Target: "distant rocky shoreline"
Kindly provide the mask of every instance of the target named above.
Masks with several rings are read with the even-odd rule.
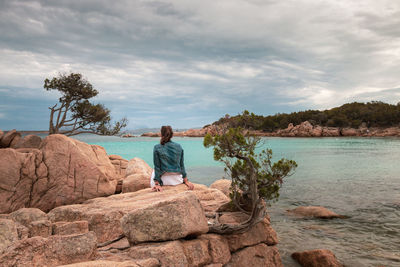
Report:
[[[372,128],[362,127],[358,128],[338,127],[329,127],[314,125],[307,121],[295,126],[291,122],[286,129],[282,129],[272,132],[268,132],[248,130],[248,132],[257,136],[274,137],[400,137],[400,127],[376,128]],[[174,132],[174,136],[183,137],[203,137],[207,134],[215,134],[219,132],[217,125],[209,125],[199,129],[191,129],[181,132]],[[144,137],[160,137],[160,132],[149,132],[140,135]]]

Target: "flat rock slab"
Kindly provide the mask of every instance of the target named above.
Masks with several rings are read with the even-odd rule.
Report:
[[[347,216],[337,214],[321,206],[301,206],[291,210],[286,211],[290,214],[302,217],[317,218],[325,219],[342,218],[347,218]]]
[[[91,199],[82,204],[71,205],[58,207],[52,210],[48,213],[48,217],[52,222],[65,221],[71,222],[84,220],[88,221],[90,230],[96,233],[99,243],[115,239],[123,233],[120,220],[124,215],[135,210],[149,206],[169,198],[183,192],[187,192],[187,186],[182,184],[177,186],[163,186],[163,192],[153,192],[150,188],[141,190],[136,192],[114,195],[107,197]],[[191,192],[195,194],[199,200],[205,212],[213,212],[221,205],[229,201],[229,198],[225,196],[222,192],[216,189],[211,189],[206,186],[195,184],[195,189]]]
[[[154,241],[160,241],[175,240],[189,236],[195,236],[208,232],[208,226],[207,221],[199,200],[193,192],[186,191],[179,194],[170,196],[152,204],[129,212],[121,218],[121,223],[124,234],[128,239],[130,244],[133,245],[140,243]]]

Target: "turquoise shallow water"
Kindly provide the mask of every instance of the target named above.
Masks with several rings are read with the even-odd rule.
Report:
[[[341,261],[348,266],[400,266],[400,139],[394,138],[264,138],[264,145],[273,149],[275,158],[285,157],[296,161],[299,165],[295,174],[287,179],[281,190],[281,197],[277,203],[272,204],[270,211],[273,227],[277,231],[280,242],[278,246],[285,266],[299,266],[289,257],[292,252],[309,249],[326,248],[332,250]],[[185,151],[185,162],[189,179],[194,182],[208,185],[224,176],[223,166],[213,160],[212,149],[205,149],[202,144],[203,138],[177,138],[173,139],[182,145]],[[127,159],[140,156],[152,167],[152,147],[159,142],[158,138],[131,138],[107,137],[88,135],[83,135],[75,137],[85,142],[103,146],[109,154],[117,154]],[[351,218],[334,220],[298,219],[287,215],[285,211],[300,205],[309,205],[324,206],[340,214],[347,215]]]

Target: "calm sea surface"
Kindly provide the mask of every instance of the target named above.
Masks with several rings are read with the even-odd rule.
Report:
[[[396,138],[264,138],[264,146],[273,149],[275,159],[283,157],[295,160],[299,166],[293,176],[287,178],[281,190],[281,196],[278,202],[272,204],[269,210],[273,226],[277,232],[280,242],[278,246],[285,266],[299,266],[290,258],[290,254],[296,251],[323,248],[332,250],[343,264],[350,266],[400,266],[400,139]],[[202,138],[177,138],[173,140],[181,144],[185,152],[185,163],[189,179],[194,182],[208,185],[224,176],[223,166],[213,160],[212,149],[203,148]],[[90,135],[82,135],[75,138],[91,144],[103,145],[108,154],[117,154],[126,159],[140,157],[153,167],[152,158],[152,147],[159,142],[158,138],[132,138],[106,137]],[[285,211],[300,206],[323,206],[337,213],[349,216],[348,219],[323,220],[315,219],[301,219],[288,216]]]

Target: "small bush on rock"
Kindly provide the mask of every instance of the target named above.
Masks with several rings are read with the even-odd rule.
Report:
[[[255,151],[262,139],[248,134],[240,127],[238,128],[231,128],[222,130],[222,134],[218,134],[213,136],[207,134],[204,139],[204,147],[214,147],[214,159],[225,164],[225,171],[232,177],[232,183],[230,196],[232,201],[231,202],[237,209],[250,215],[248,220],[239,225],[233,225],[217,224],[210,227],[210,232],[223,233],[232,233],[243,232],[262,220],[266,214],[266,204],[278,199],[279,195],[279,190],[285,177],[292,175],[297,165],[295,161],[282,158],[273,164],[272,159],[272,149],[262,150],[258,155]]]

